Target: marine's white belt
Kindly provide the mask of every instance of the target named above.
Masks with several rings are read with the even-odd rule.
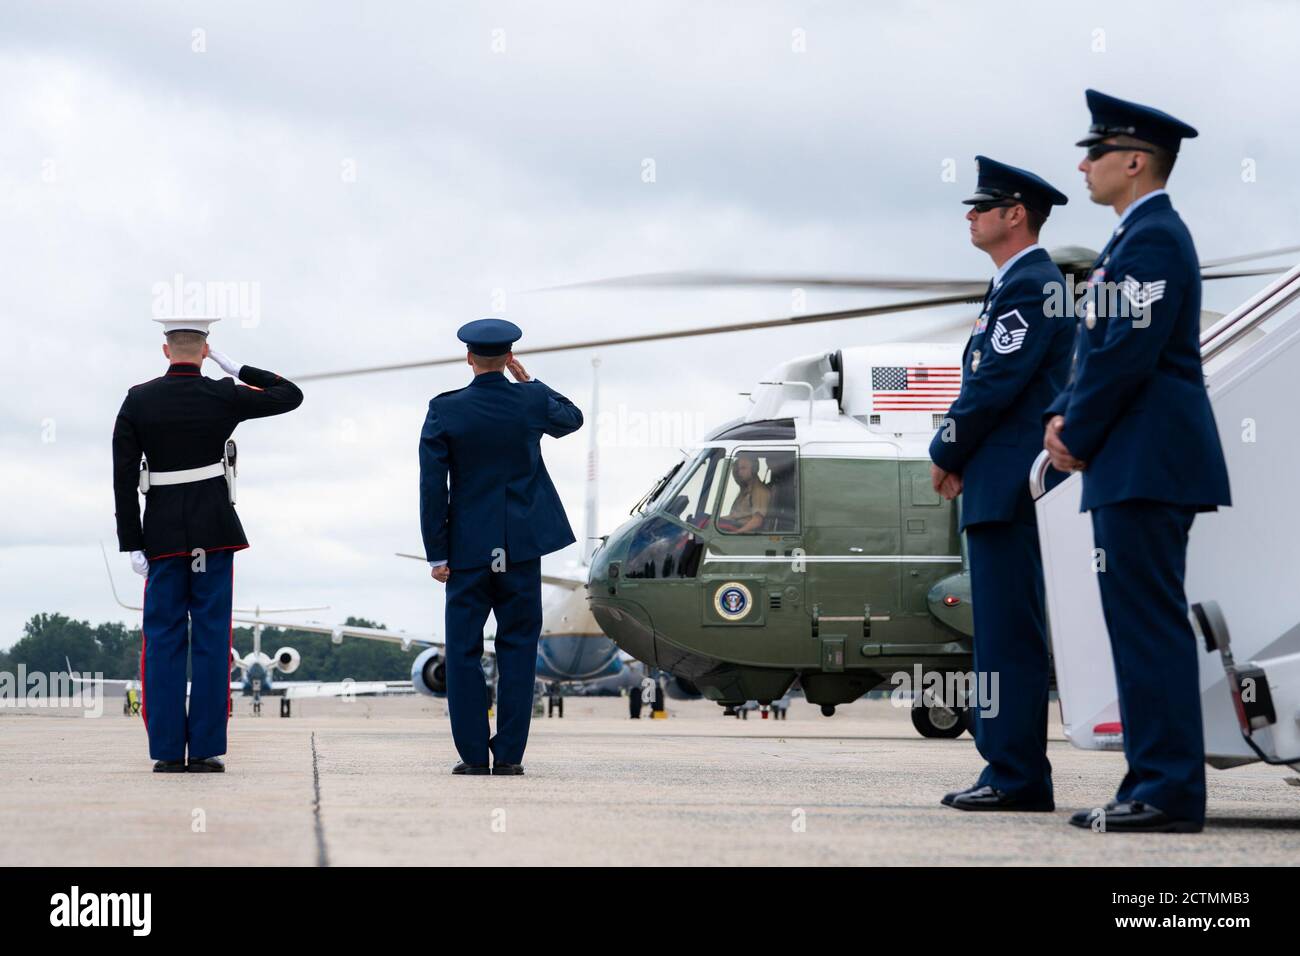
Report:
[[[205,466],[183,470],[164,472],[148,471],[148,481],[151,486],[183,484],[224,476],[225,470],[222,462],[218,462]]]

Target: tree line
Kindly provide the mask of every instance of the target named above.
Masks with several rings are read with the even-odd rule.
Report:
[[[79,674],[98,673],[109,679],[139,679],[141,629],[117,621],[95,624],[56,613],[38,613],[24,625],[22,637],[7,651],[0,650],[0,671],[15,671],[21,663],[30,672],[56,673],[68,670],[66,659]],[[356,680],[409,680],[412,661],[422,648],[403,651],[398,644],[346,637],[341,645],[333,645],[329,636],[267,626],[262,633],[262,652],[272,656],[281,646],[291,646],[301,654],[300,668],[283,680],[335,681],[350,678]],[[236,627],[232,642],[242,658],[253,649],[252,627]],[[348,617],[347,626],[384,627],[363,618]]]

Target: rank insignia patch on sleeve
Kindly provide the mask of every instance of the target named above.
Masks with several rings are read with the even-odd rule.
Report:
[[[1126,275],[1121,286],[1123,293],[1136,310],[1142,312],[1165,295],[1166,280],[1160,280],[1148,282],[1140,282],[1131,276]]]
[[[992,346],[995,352],[1002,354],[1013,353],[1021,347],[1028,330],[1028,325],[1017,309],[998,317],[990,337]]]

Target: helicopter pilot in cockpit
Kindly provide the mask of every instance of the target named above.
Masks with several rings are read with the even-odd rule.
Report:
[[[762,530],[770,507],[771,490],[760,474],[757,456],[742,453],[736,457],[732,467],[732,479],[740,489],[727,515],[718,519],[718,527],[724,531],[734,533],[756,533]]]

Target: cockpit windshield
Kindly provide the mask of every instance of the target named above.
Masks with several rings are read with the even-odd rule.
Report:
[[[712,515],[711,507],[717,496],[718,487],[725,469],[719,467],[725,460],[725,450],[721,448],[703,449],[688,465],[684,478],[674,485],[669,494],[663,496],[663,511],[694,527],[702,529],[708,526]]]
[[[684,459],[674,464],[631,509],[630,514],[643,514],[659,497],[680,471],[685,463]]]

